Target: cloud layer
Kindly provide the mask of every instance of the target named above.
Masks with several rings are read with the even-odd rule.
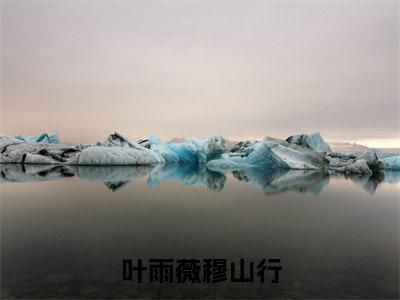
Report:
[[[1,123],[4,134],[35,134],[46,130],[58,132],[63,137],[75,142],[92,142],[114,130],[139,138],[154,133],[163,137],[184,136],[204,137],[214,134],[222,134],[233,139],[244,137],[285,136],[294,133],[320,130],[327,138],[352,140],[387,138],[397,138],[399,133],[398,8],[395,1],[369,2],[257,3],[142,3],[138,2],[114,4],[98,3],[53,3],[1,2],[1,76],[2,90]]]

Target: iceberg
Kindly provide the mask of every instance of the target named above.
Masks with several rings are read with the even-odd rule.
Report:
[[[309,135],[305,134],[291,136],[284,140],[276,138],[267,137],[261,141],[247,141],[236,143],[229,152],[224,137],[216,136],[205,139],[188,138],[177,142],[163,142],[159,137],[151,135],[148,139],[135,142],[116,132],[109,135],[104,142],[71,146],[61,144],[57,135],[45,133],[37,136],[25,137],[18,135],[14,138],[4,135],[0,136],[0,163],[44,164],[65,165],[102,165],[106,166],[149,165],[179,163],[198,165],[205,165],[211,171],[222,172],[240,170],[257,167],[265,169],[282,169],[330,171],[355,174],[369,174],[387,169],[399,169],[399,156],[383,154],[372,149],[358,153],[348,153],[332,152],[328,145],[318,132]]]
[[[157,156],[152,155],[147,151],[140,149],[135,149],[128,147],[115,147],[97,146],[93,146],[85,149],[77,155],[76,160],[76,164],[81,165],[109,165],[113,166],[124,165],[148,165],[155,164],[161,162]]]
[[[209,160],[220,156],[226,150],[225,141],[221,135],[204,140],[198,140],[190,137],[181,143],[168,143],[162,142],[160,138],[153,136],[146,140],[141,141],[137,143],[130,140],[118,133],[113,133],[108,137],[104,143],[97,143],[94,145],[78,145],[77,147],[81,152],[76,155],[75,163],[79,165],[143,165],[163,163],[184,163],[201,164],[205,163]]]
[[[95,145],[77,145],[76,148],[81,151],[75,161],[76,164],[81,165],[146,165],[165,162],[156,153],[116,132],[108,136],[104,143],[97,142]]]
[[[184,142],[178,143],[165,143],[161,141],[161,139],[155,136],[151,136],[148,140],[148,144],[150,149],[159,155],[160,159],[166,162],[171,162],[175,163],[179,162],[186,163],[203,164],[210,160],[218,158],[226,151],[225,139],[221,136],[217,136],[204,140],[200,140],[192,138],[187,138]]]
[[[343,153],[331,153],[326,156],[329,162],[328,169],[333,170],[338,172],[358,174],[370,174],[374,172],[379,172],[383,170],[384,166],[383,162],[379,159],[374,149],[369,149],[368,151],[360,153],[353,154]]]
[[[378,158],[382,161],[385,170],[400,170],[400,153],[398,152],[390,152],[377,149],[376,151],[375,149]]]
[[[7,140],[7,139],[11,139],[11,137],[6,135],[0,134],[0,141]]]
[[[384,165],[384,169],[389,170],[400,170],[400,155],[396,155],[394,156],[386,157],[380,160],[382,161]]]
[[[15,136],[15,139],[23,141],[34,142],[43,142],[47,143],[56,144],[60,143],[60,140],[57,134],[53,133],[44,133],[36,136],[32,136],[24,137],[22,135],[18,134]]]
[[[285,169],[300,169],[319,170],[323,169],[327,162],[323,155],[310,149],[299,146],[295,144],[289,144],[288,142],[274,138],[266,137],[262,142],[250,143],[246,146],[233,148],[242,152],[232,152],[223,154],[220,159],[214,159],[207,163],[207,167],[213,170],[222,171],[240,169],[246,167],[282,168]]]
[[[288,143],[295,144],[323,153],[330,153],[331,151],[330,147],[329,146],[323,139],[319,132],[317,132],[309,135],[305,134],[298,135],[294,135],[287,138],[286,140]]]
[[[79,152],[76,148],[67,146],[62,144],[56,144],[41,142],[27,142],[12,138],[0,140],[0,163],[10,163],[33,164],[68,164],[73,163],[76,155]]]

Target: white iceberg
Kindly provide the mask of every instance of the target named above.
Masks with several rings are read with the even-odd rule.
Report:
[[[149,165],[159,163],[160,161],[157,156],[153,156],[150,152],[140,149],[135,149],[127,147],[115,147],[97,146],[93,146],[85,149],[80,152],[75,160],[76,164],[81,165]]]
[[[34,164],[65,164],[72,163],[76,155],[79,151],[73,147],[60,144],[54,144],[42,142],[30,142],[22,141],[12,138],[0,140],[0,163],[11,163]]]
[[[322,153],[330,153],[331,151],[330,147],[329,146],[323,139],[319,132],[316,132],[309,135],[305,134],[298,135],[294,135],[287,138],[286,141],[292,144],[296,144]]]
[[[374,149],[369,149],[368,151],[359,153],[352,154],[344,153],[329,153],[326,157],[329,162],[328,169],[333,170],[339,172],[357,174],[370,174],[374,171],[379,172],[384,168],[383,162],[379,159]]]

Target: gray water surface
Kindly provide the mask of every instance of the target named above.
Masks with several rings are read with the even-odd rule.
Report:
[[[2,298],[267,298],[374,298],[397,299],[399,295],[399,173],[389,172],[371,177],[332,175],[310,171],[264,170],[256,169],[223,174],[209,171],[203,167],[187,165],[165,165],[141,167],[65,167],[22,165],[0,165],[1,177],[1,288]],[[269,276],[265,282],[233,283],[229,280],[219,283],[151,283],[145,275],[142,283],[122,280],[122,259],[142,259],[146,265],[148,259],[157,258],[187,259],[222,258],[239,263],[240,258],[257,263],[264,258],[280,258],[282,267],[280,283],[271,283]]]

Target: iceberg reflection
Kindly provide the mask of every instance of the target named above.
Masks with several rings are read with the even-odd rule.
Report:
[[[204,187],[211,191],[220,192],[224,189],[229,172],[236,180],[247,182],[262,190],[266,196],[270,195],[289,192],[310,193],[318,196],[324,187],[328,185],[331,178],[338,177],[347,179],[361,187],[368,193],[373,194],[381,182],[396,183],[400,182],[400,172],[388,172],[369,175],[355,175],[332,173],[310,170],[274,169],[257,168],[257,167],[234,170],[225,173],[211,170],[204,165],[194,164],[172,164],[160,164],[153,166],[90,166],[44,165],[0,164],[0,183],[13,182],[33,182],[57,180],[74,177],[93,182],[103,182],[105,186],[113,191],[118,191],[130,183],[146,177],[148,187],[155,187],[163,181],[175,181],[183,183],[186,187]]]
[[[159,165],[156,165],[151,172],[147,182],[150,187],[156,186],[161,182],[165,180],[169,180],[183,182],[185,186],[190,187],[205,187],[210,190],[218,192],[222,191],[225,185],[226,180],[226,176],[222,173],[212,171],[208,169],[205,165],[199,164],[163,164]]]
[[[385,173],[374,173],[369,176],[363,176],[359,174],[346,174],[341,176],[346,178],[350,180],[357,185],[364,189],[367,193],[371,194],[371,195],[375,193],[379,184],[385,181],[388,182],[388,176],[385,171]],[[396,182],[391,182],[394,183]]]
[[[82,179],[94,182],[102,182],[110,189],[114,191],[118,191],[131,182],[133,182],[149,174],[153,168],[152,166],[145,165],[147,166],[137,166],[133,167],[127,166],[74,166],[72,167],[75,172],[76,176]]]
[[[265,195],[269,195],[288,192],[289,191],[293,191],[301,193],[311,193],[318,196],[321,191],[329,182],[329,173],[312,170],[297,170],[287,169],[265,170],[258,168],[249,168],[249,169],[232,172],[233,176],[239,180],[245,180],[262,189]]]
[[[1,183],[8,182],[35,182],[55,180],[62,179],[75,176],[74,171],[71,166],[57,165],[24,164],[0,164],[0,175],[1,173],[0,181]]]

